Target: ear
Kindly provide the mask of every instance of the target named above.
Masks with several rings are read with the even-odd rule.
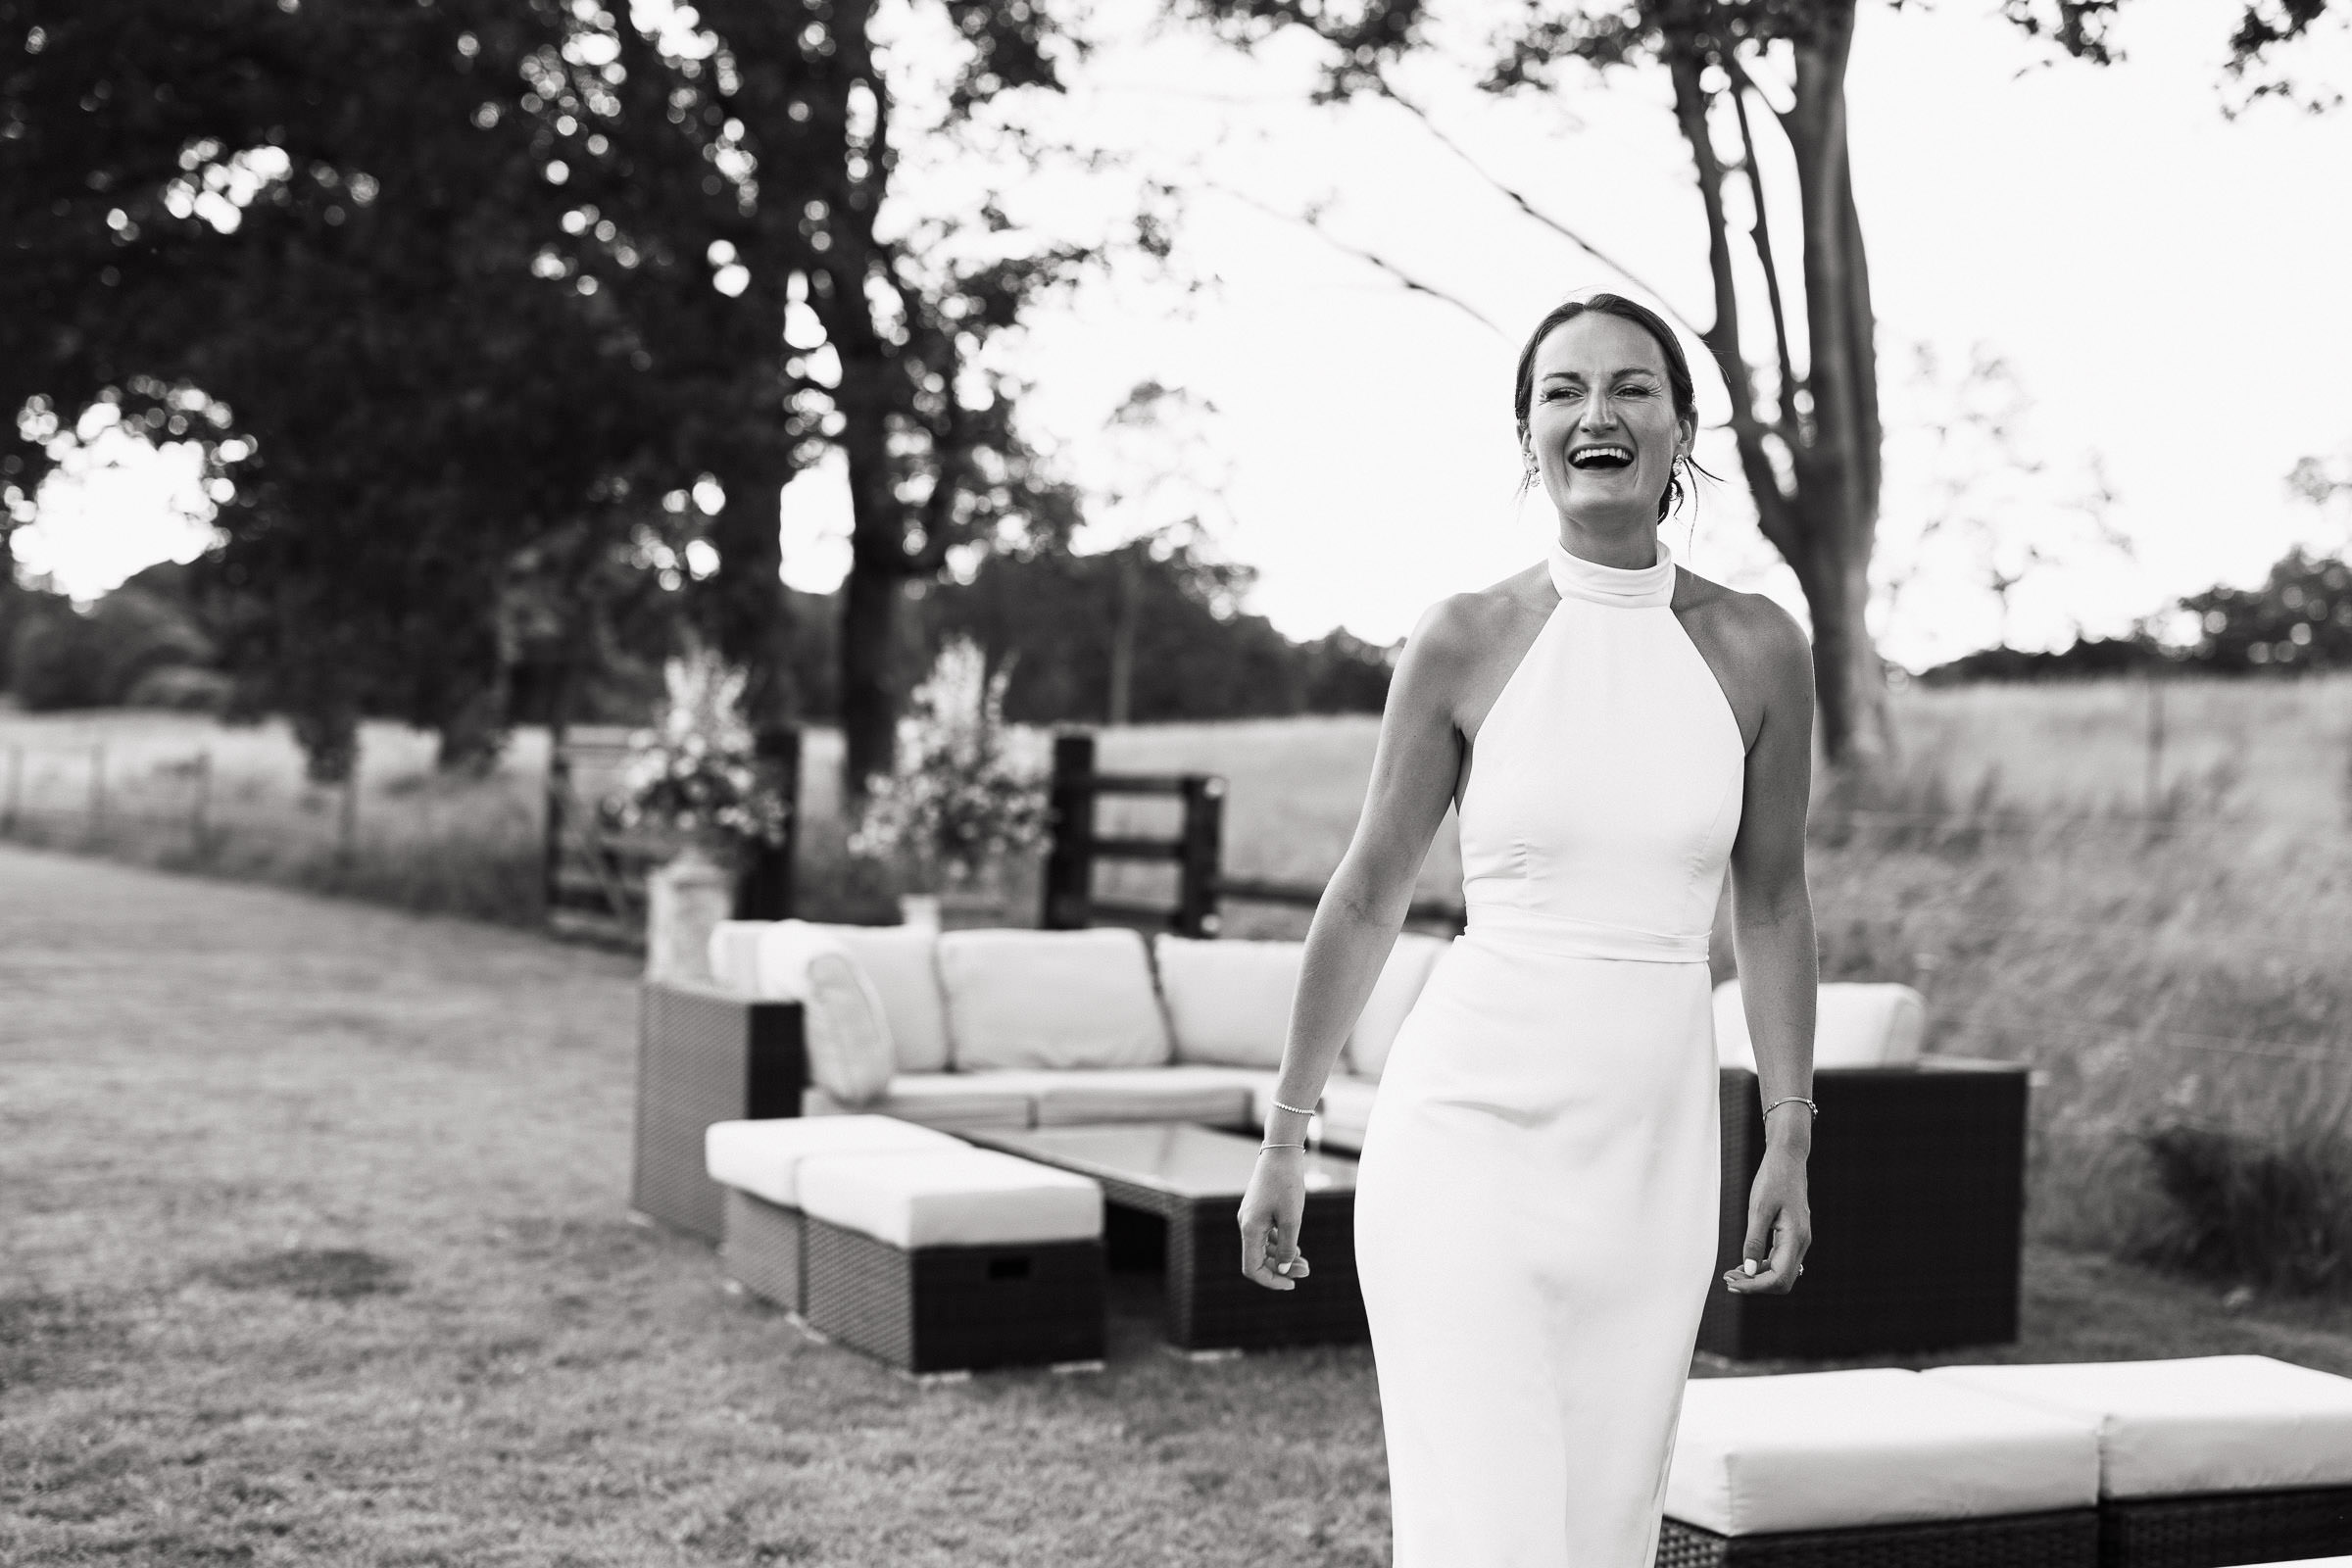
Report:
[[[1679,456],[1688,461],[1694,447],[1696,425],[1694,417],[1684,417],[1678,421]]]

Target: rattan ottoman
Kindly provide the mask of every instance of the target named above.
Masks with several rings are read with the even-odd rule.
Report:
[[[1776,1568],[2095,1568],[2098,1537],[2096,1434],[2088,1424],[1897,1368],[1698,1381],[1688,1384],[1676,1439],[1657,1560],[1659,1568],[1766,1564]]]
[[[962,1149],[964,1145],[945,1133],[882,1115],[843,1115],[830,1117],[721,1121],[705,1129],[705,1164],[710,1180],[725,1191],[720,1254],[728,1274],[762,1297],[797,1313],[805,1309],[803,1286],[805,1232],[797,1179],[802,1162],[819,1155]]]
[[[960,1148],[948,1151],[824,1155],[802,1161],[797,1184],[805,1222],[804,1313],[809,1327],[904,1370],[916,1373],[1101,1361],[1105,1334],[1103,1205],[1101,1187],[1084,1177],[991,1151]]]
[[[2352,1553],[2352,1380],[2262,1356],[2238,1355],[2155,1361],[2029,1366],[1959,1366],[1932,1369],[1926,1378],[1985,1392],[2091,1423],[2099,1434],[2102,1461],[2100,1557],[2102,1568],[2202,1568]]]

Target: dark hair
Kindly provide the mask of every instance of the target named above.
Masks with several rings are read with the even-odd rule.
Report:
[[[1642,304],[1613,293],[1599,292],[1581,300],[1571,300],[1554,307],[1538,324],[1522,349],[1517,364],[1514,396],[1515,426],[1524,450],[1528,442],[1532,405],[1534,364],[1540,344],[1557,327],[1587,313],[1609,315],[1640,326],[1657,342],[1665,361],[1671,400],[1678,421],[1696,423],[1694,384],[1688,361],[1673,330],[1661,317]],[[1659,520],[1668,516],[1683,491],[1679,477],[1674,477],[1659,500]]]

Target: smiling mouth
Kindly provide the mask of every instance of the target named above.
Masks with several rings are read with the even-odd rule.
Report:
[[[1632,466],[1635,457],[1630,448],[1613,445],[1596,445],[1581,449],[1571,454],[1568,461],[1571,466],[1580,470],[1596,469],[1620,469]]]

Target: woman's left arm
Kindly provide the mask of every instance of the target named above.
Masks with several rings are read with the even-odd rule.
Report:
[[[1764,1105],[1786,1101],[1765,1114],[1766,1150],[1751,1189],[1742,1266],[1724,1275],[1728,1288],[1739,1294],[1786,1294],[1795,1282],[1811,1238],[1806,1167],[1812,1138],[1812,1110],[1789,1097],[1811,1098],[1819,957],[1804,863],[1814,701],[1810,650],[1797,626],[1778,607],[1758,603],[1746,633],[1748,667],[1761,677],[1765,699],[1761,724],[1746,757],[1741,822],[1731,856],[1735,949]]]

